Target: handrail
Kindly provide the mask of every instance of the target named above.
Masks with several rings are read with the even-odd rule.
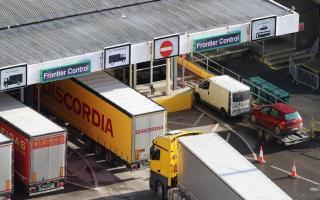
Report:
[[[215,73],[218,73],[219,75],[228,73],[228,75],[230,75],[238,80],[240,80],[241,76],[240,75],[225,67],[213,60],[209,58],[202,54],[195,52],[191,53],[193,54],[188,54],[188,55],[191,59],[193,61],[199,62],[206,66],[207,73],[208,71],[209,73],[212,69]],[[197,58],[198,55],[201,58]],[[203,61],[204,60],[206,61]]]

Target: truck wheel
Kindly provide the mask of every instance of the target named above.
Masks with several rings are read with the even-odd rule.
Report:
[[[95,144],[95,153],[96,157],[101,158],[103,155],[103,151],[100,145],[99,144]]]
[[[159,180],[156,185],[156,192],[158,199],[163,200],[165,200],[164,187],[163,185]]]
[[[114,156],[112,152],[108,150],[105,150],[104,156],[105,156],[106,161],[108,164],[112,164],[114,160]]]
[[[274,132],[278,135],[282,134],[281,133],[281,130],[277,125],[274,129]]]
[[[195,93],[194,97],[195,101],[197,104],[201,104],[202,101],[200,95],[197,93]]]
[[[87,152],[91,153],[93,151],[93,147],[91,139],[87,138],[84,138],[84,146]]]
[[[264,136],[264,134],[262,130],[261,129],[257,129],[257,134],[259,138],[263,138]]]
[[[221,108],[220,111],[220,113],[223,119],[226,119],[227,115],[226,110],[223,108]]]

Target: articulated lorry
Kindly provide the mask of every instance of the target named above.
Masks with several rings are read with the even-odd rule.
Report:
[[[214,199],[233,200],[255,200],[259,199],[270,200],[291,200],[291,198],[252,164],[216,133],[202,134],[198,132],[180,132],[178,133],[170,134],[156,138],[153,145],[150,150],[150,188],[157,193],[159,199],[180,200],[180,199],[189,200],[210,200]]]
[[[7,137],[1,134],[0,135],[0,159],[1,157],[0,166],[0,199],[10,199],[10,197],[13,191],[13,142]]]
[[[0,132],[10,138],[14,141],[14,175],[16,182],[24,187],[27,193],[31,196],[44,193],[56,191],[64,189],[64,184],[66,175],[66,147],[67,135],[65,130],[27,106],[16,100],[10,96],[4,93],[0,93]]]
[[[107,162],[112,163],[123,161],[128,165],[133,166],[137,166],[149,159],[149,151],[152,144],[152,140],[158,136],[165,134],[166,126],[167,113],[165,109],[143,95],[119,81],[104,72],[98,72],[91,75],[74,79],[69,79],[46,84],[42,87],[41,102],[42,106],[51,113],[68,123],[83,134],[84,145],[87,150],[92,151],[99,157],[104,156]]]

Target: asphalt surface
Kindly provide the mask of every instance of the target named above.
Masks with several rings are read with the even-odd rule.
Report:
[[[202,105],[197,105],[195,109],[168,114],[168,130],[201,130],[204,132],[212,132],[213,129],[228,142],[265,174],[292,198],[296,200],[316,200],[320,199],[320,143],[316,141],[305,142],[291,147],[284,147],[276,143],[268,143],[258,138],[254,130],[247,125],[242,119],[223,120],[214,110]],[[67,183],[63,191],[56,192],[28,198],[17,189],[15,199],[58,200],[62,199],[71,200],[93,199],[120,200],[139,200],[141,199],[156,200],[154,193],[149,190],[149,169],[147,168],[132,171],[122,166],[112,166],[107,164],[105,160],[96,158],[94,154],[88,153],[84,150],[77,134],[71,133],[68,144],[69,148],[67,155],[68,159],[68,174]],[[253,153],[257,154],[261,144],[264,149],[265,159],[267,163],[262,165],[255,162]],[[285,171],[290,173],[293,161],[296,161],[298,175],[303,178],[295,179],[290,179]]]

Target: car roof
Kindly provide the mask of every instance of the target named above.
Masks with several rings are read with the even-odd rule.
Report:
[[[292,113],[298,111],[295,108],[287,104],[283,103],[277,103],[269,105],[273,108],[275,108],[275,109],[280,111],[286,114],[288,113]]]

